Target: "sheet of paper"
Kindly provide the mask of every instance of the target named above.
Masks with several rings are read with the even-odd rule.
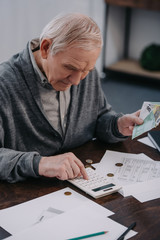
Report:
[[[155,199],[159,197],[160,197],[160,178],[156,179],[155,179],[145,182],[136,184],[132,186],[131,191],[128,186],[125,186],[123,190],[125,196],[132,195],[128,192],[133,193],[132,194],[135,198],[141,202],[144,202]]]
[[[118,192],[121,193],[124,197],[126,196],[133,195],[138,193],[151,191],[153,189],[153,185],[155,186],[159,186],[160,170],[160,162],[155,161],[143,154],[132,154],[110,151],[106,151],[106,152],[103,157],[96,169],[99,172],[104,175],[109,175],[111,176],[107,178],[110,180],[117,183],[122,186],[122,189]],[[154,181],[153,183],[152,185],[152,181]]]
[[[136,199],[142,203],[147,202],[145,201],[150,201],[155,199],[160,198],[160,188],[156,188],[158,189],[150,191],[139,193],[135,193],[134,196]]]
[[[101,235],[93,238],[99,240],[114,240],[118,238],[127,228],[118,223],[106,217],[102,213],[99,209],[100,205],[95,209],[94,207],[89,207],[85,204],[68,212],[59,215],[55,218],[50,219],[34,226],[14,236],[7,238],[9,240],[25,240],[32,239],[45,240],[43,239],[51,240],[55,239],[58,240],[62,240],[94,233],[104,231],[109,231],[107,234]],[[131,231],[126,235],[126,239],[130,238],[136,234],[136,232]]]
[[[160,178],[155,178],[157,179],[148,180],[150,181],[136,183],[131,185],[127,185],[123,187],[123,193],[122,191],[124,197],[131,195],[137,198],[139,196],[144,193],[146,193],[152,191],[156,192],[157,190],[159,193],[160,179]],[[149,197],[152,199],[154,199],[154,195],[153,195]],[[144,199],[145,201],[145,198]]]
[[[129,158],[124,158],[123,162],[123,166],[117,170],[119,171],[116,172],[116,177],[119,182],[134,183],[140,182],[144,182],[155,178],[159,178],[160,176],[160,162],[156,162],[145,160],[147,159]]]
[[[147,137],[143,137],[145,138],[138,139],[138,141],[151,147],[156,149],[156,148],[149,138]]]
[[[10,233],[15,234],[23,230],[38,224],[42,222],[47,221],[51,218],[57,217],[58,216],[73,209],[78,208],[82,205],[85,204],[96,209],[98,205],[98,211],[104,214],[105,217],[112,215],[114,213],[109,210],[100,206],[91,200],[78,193],[74,191],[70,188],[65,188],[63,189],[49,194],[32,200],[0,211],[0,226]],[[70,192],[72,195],[65,195],[64,192]]]
[[[126,185],[147,180],[153,177],[159,177],[160,175],[160,162],[156,162],[151,159],[143,154],[131,154],[118,152],[110,151],[106,151],[106,152],[100,162],[96,169],[98,172],[106,176],[108,176],[108,180],[111,181],[115,182],[123,186]],[[151,175],[151,174],[151,166],[152,166],[158,170]]]

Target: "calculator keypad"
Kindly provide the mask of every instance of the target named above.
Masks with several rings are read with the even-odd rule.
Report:
[[[79,178],[74,179],[73,181],[79,185],[82,185],[80,186],[86,187],[90,189],[96,188],[103,185],[107,185],[106,184],[108,181],[106,177],[101,176],[97,174],[95,170],[93,170],[90,168],[86,168],[86,171],[88,175],[89,179],[90,180],[86,180],[81,177]]]
[[[86,180],[82,178],[84,177],[79,177],[72,180],[67,180],[71,183],[87,193],[93,197],[96,198],[110,194],[119,190],[121,187],[116,185],[116,184],[109,182],[107,177],[103,176],[99,174],[94,170],[93,169],[88,167],[89,168],[86,168],[87,175],[88,173],[89,180]]]

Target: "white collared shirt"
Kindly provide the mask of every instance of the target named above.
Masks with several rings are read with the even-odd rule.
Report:
[[[48,81],[48,80],[40,70],[38,67],[33,54],[32,52],[39,44],[39,39],[33,39],[30,43],[29,51],[34,70],[38,76],[39,81],[38,82],[38,86],[40,94],[41,102],[44,112],[45,115],[48,120],[55,130],[59,132],[62,137],[64,136],[66,127],[67,117],[70,101],[70,88],[65,91],[56,91],[51,85]]]

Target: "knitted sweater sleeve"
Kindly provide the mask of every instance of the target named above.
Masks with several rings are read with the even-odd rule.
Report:
[[[37,177],[39,176],[35,173],[39,170],[37,170],[38,162],[40,161],[41,157],[37,152],[23,152],[10,149],[6,148],[3,147],[4,143],[3,143],[5,138],[4,137],[2,125],[0,123],[0,137],[1,135],[0,142],[0,178],[1,180],[5,180],[9,182],[15,182],[24,180],[28,177]]]

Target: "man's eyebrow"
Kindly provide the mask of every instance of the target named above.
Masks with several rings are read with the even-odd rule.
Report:
[[[79,71],[86,72],[84,71],[89,71],[89,72],[93,70],[95,68],[93,67],[92,69],[88,70],[84,70],[76,67],[71,64],[63,64],[63,66],[71,70]]]
[[[63,64],[64,67],[69,69],[72,70],[82,70],[76,67],[71,64]]]

